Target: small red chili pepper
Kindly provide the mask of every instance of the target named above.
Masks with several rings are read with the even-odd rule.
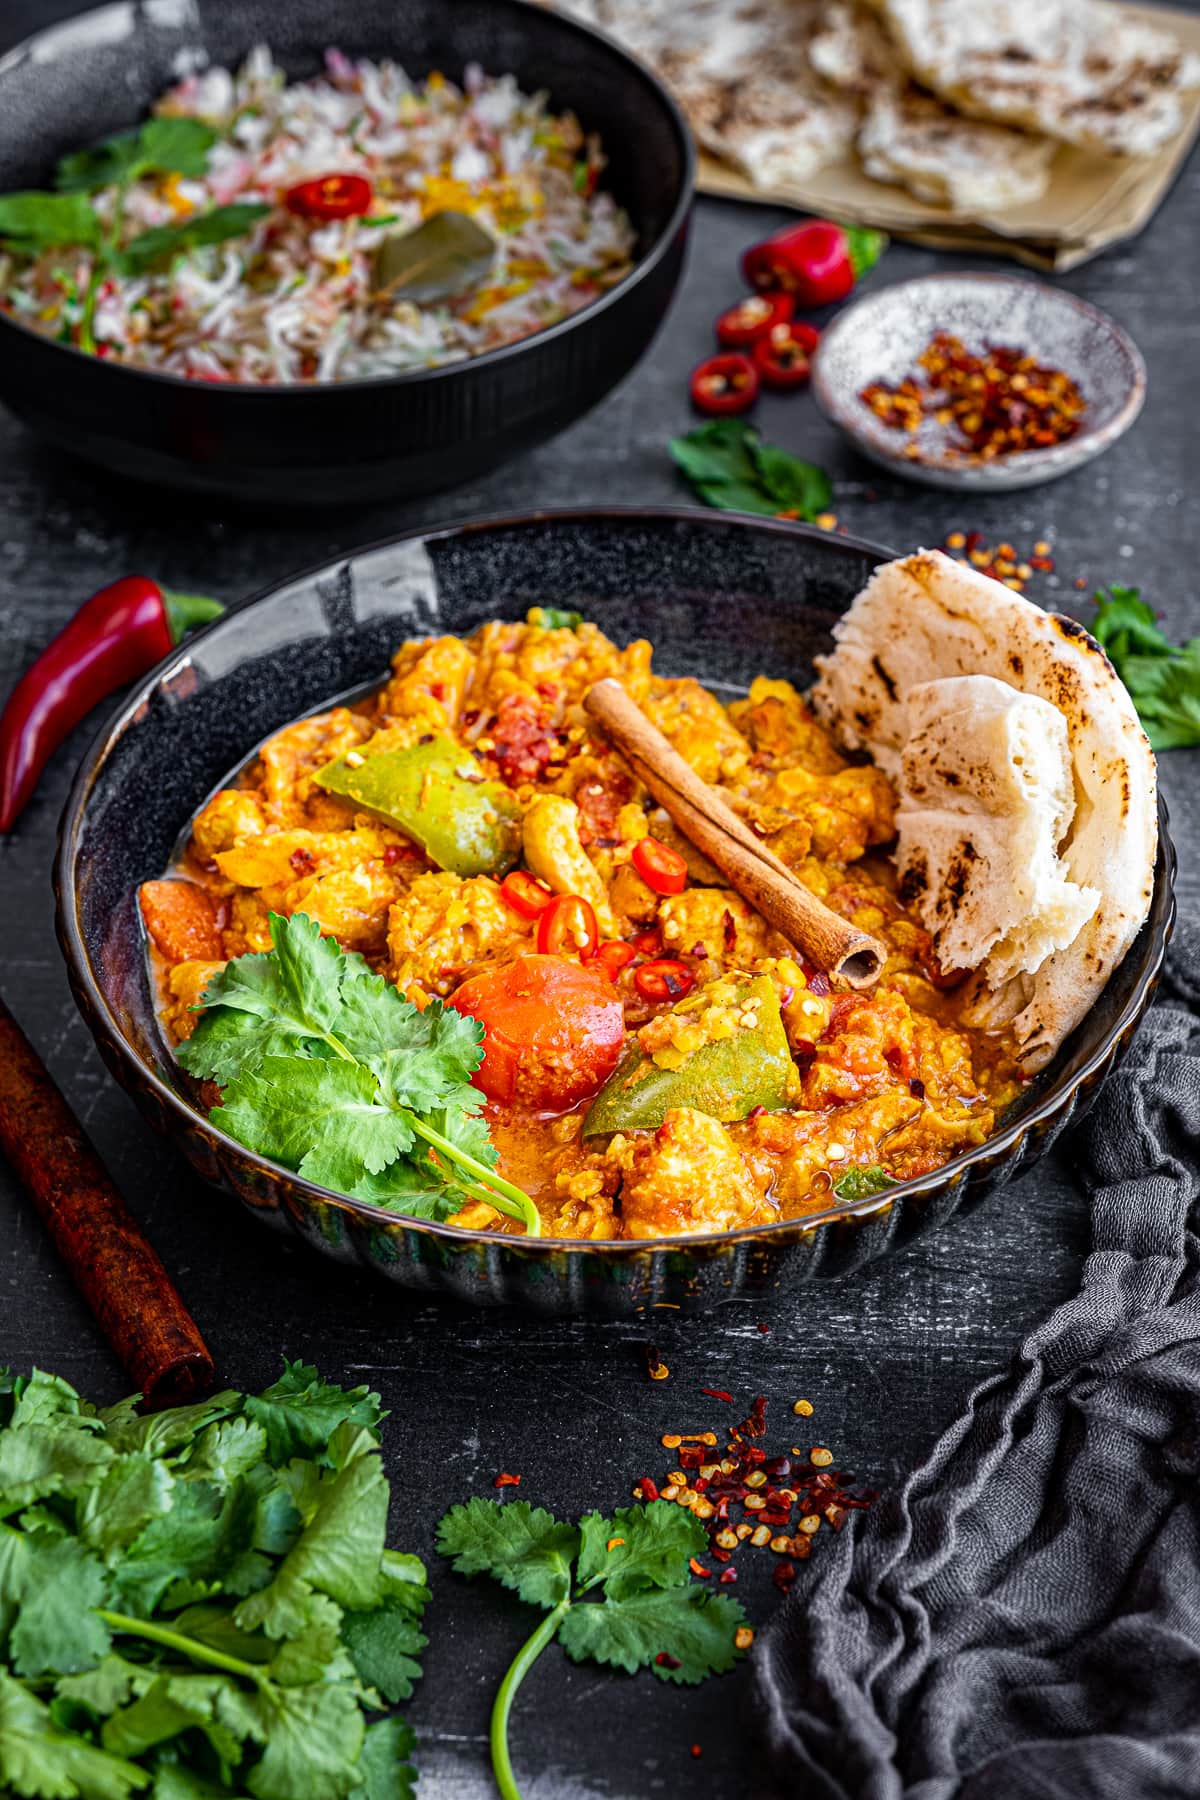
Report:
[[[619,940],[611,940],[600,943],[591,960],[600,965],[605,975],[614,982],[622,970],[635,960],[636,952],[632,946]]]
[[[764,336],[776,325],[790,321],[794,306],[794,298],[788,293],[764,293],[748,296],[723,312],[715,322],[717,341],[727,350],[745,349]]]
[[[150,670],[176,646],[185,632],[222,614],[220,602],[202,597],[169,593],[147,578],[133,575],[108,585],[88,599],[16,684],[0,717],[0,833],[10,832],[24,809],[51,754],[84,716],[115,690]]]
[[[759,392],[759,377],[749,358],[742,353],[730,352],[706,358],[692,372],[689,384],[691,399],[698,410],[708,414],[722,416],[744,412],[754,404]]]
[[[664,896],[682,893],[687,883],[687,863],[679,852],[651,837],[637,841],[632,854],[633,865],[642,878],[655,893]]]
[[[774,390],[791,390],[808,383],[811,372],[811,351],[819,335],[810,326],[785,323],[775,327],[754,345],[751,352],[752,359],[763,383]]]
[[[343,219],[366,214],[372,204],[373,192],[370,182],[362,175],[332,173],[302,182],[288,189],[284,196],[284,204],[288,211],[298,216],[323,221]]]
[[[826,220],[811,220],[787,228],[746,251],[741,265],[748,284],[757,289],[791,293],[800,305],[814,306],[840,301],[848,296],[858,279],[877,262],[888,241],[884,233],[865,229],[845,228]]]
[[[530,920],[536,918],[553,904],[554,894],[525,870],[515,870],[505,877],[500,888],[501,897],[509,907],[521,917]]]
[[[644,998],[655,1003],[678,1000],[686,996],[695,985],[695,977],[683,962],[671,959],[660,959],[645,964],[636,971],[634,978],[635,985]]]
[[[559,896],[541,914],[537,935],[537,948],[540,953],[551,955],[577,955],[584,959],[591,957],[597,948],[598,928],[594,909],[584,897],[572,894]]]

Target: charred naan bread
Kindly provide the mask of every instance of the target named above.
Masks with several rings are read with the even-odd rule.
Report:
[[[1048,703],[1064,720],[1075,807],[1049,873],[1086,897],[1093,891],[1100,897],[1071,940],[1050,950],[1031,972],[1026,966],[1058,932],[1048,890],[1042,892],[1052,917],[1035,919],[1025,944],[1010,923],[999,940],[990,938],[1003,913],[984,904],[957,908],[957,962],[974,969],[967,1022],[988,1028],[1011,1027],[1028,1071],[1042,1068],[1071,1030],[1083,1019],[1127,950],[1150,907],[1158,841],[1155,760],[1128,694],[1102,651],[1078,623],[1042,610],[999,583],[933,550],[883,565],[835,628],[836,650],[818,661],[819,678],[811,696],[815,710],[850,749],[865,749],[901,788],[913,778],[915,746],[905,772],[905,751],[914,735],[908,700],[914,690],[955,677],[983,675]],[[1043,849],[1053,829],[1054,781],[1048,763],[1039,780]],[[965,718],[954,729],[966,742],[958,770],[946,759],[942,774],[965,774],[973,726]],[[974,811],[984,844],[995,839],[982,799]],[[916,718],[928,730],[928,701],[918,695]],[[943,732],[926,748],[940,757],[949,740]],[[926,795],[940,791],[935,771],[930,773]],[[1020,745],[1005,726],[1009,754]],[[1004,946],[994,965],[988,952]]]
[[[1149,25],[1104,0],[868,0],[881,19],[903,65],[912,76],[965,114],[1023,128],[1097,151],[1124,154],[1149,154],[1163,147],[1182,127],[1181,94],[1200,83],[1200,62],[1188,55],[1171,32]]]
[[[1050,139],[1003,126],[968,119],[911,79],[902,68],[883,24],[865,6],[837,0],[824,11],[821,26],[810,42],[809,55],[815,69],[828,83],[858,98],[863,111],[856,146],[865,171],[872,179],[904,186],[921,199],[966,214],[996,210],[1037,200],[1047,189],[1057,144]]]
[[[554,0],[559,9],[607,31],[651,66],[675,93],[700,144],[734,166],[753,184],[768,190],[803,180],[851,150],[858,120],[855,102],[820,81],[808,57],[808,44],[823,14],[822,0],[689,0],[683,5],[670,0]]]

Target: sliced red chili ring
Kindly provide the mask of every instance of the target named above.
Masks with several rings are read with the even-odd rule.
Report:
[[[762,381],[769,387],[778,390],[794,389],[807,383],[811,373],[811,351],[818,335],[809,327],[787,322],[774,327],[752,347],[751,356]]]
[[[655,1003],[672,1002],[685,997],[695,985],[695,976],[684,963],[673,959],[657,959],[638,968],[634,977],[635,985],[644,998]]]
[[[638,955],[648,958],[655,958],[660,955],[662,947],[661,936],[657,929],[652,929],[637,934],[632,940],[633,947]]]
[[[541,914],[537,935],[537,948],[540,953],[551,955],[577,955],[587,960],[595,952],[598,941],[598,930],[595,910],[583,896],[571,894],[557,897]]]
[[[674,895],[683,891],[687,881],[687,864],[682,855],[672,848],[650,837],[637,841],[632,854],[633,865],[644,881],[659,895]]]
[[[615,982],[621,971],[636,959],[636,952],[632,945],[618,940],[609,940],[599,944],[591,960],[599,964],[609,979]]]
[[[728,352],[705,359],[692,372],[689,383],[691,399],[698,410],[713,415],[728,415],[744,412],[752,406],[759,393],[759,376],[748,356],[735,352]]]
[[[298,216],[319,220],[336,220],[365,214],[372,204],[373,192],[370,182],[362,175],[333,173],[302,182],[288,189],[284,196],[284,204],[288,211]]]
[[[715,322],[717,341],[726,349],[744,349],[766,334],[775,325],[788,322],[792,316],[794,301],[791,295],[783,292],[754,294],[743,299],[721,314]]]
[[[553,902],[554,894],[525,870],[515,870],[505,877],[500,887],[501,897],[512,910],[525,919],[537,919]]]

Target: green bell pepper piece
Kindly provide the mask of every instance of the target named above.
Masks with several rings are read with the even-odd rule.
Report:
[[[346,798],[391,823],[421,845],[437,867],[465,878],[482,874],[502,876],[518,862],[522,840],[520,812],[510,792],[499,782],[472,777],[477,766],[469,751],[448,737],[440,737],[399,750],[382,751],[354,765],[343,756],[318,770],[313,779],[326,791]]]
[[[634,1034],[619,1065],[593,1102],[584,1120],[584,1136],[620,1131],[657,1129],[670,1110],[686,1106],[726,1123],[742,1119],[759,1106],[775,1111],[786,1106],[791,1060],[776,988],[767,976],[736,978],[747,1006],[752,1006],[758,1022],[754,1028],[740,1028],[731,1036],[700,1046],[676,1070],[657,1066],[643,1051]],[[673,1009],[677,1013],[692,1013],[710,1003],[705,988]]]

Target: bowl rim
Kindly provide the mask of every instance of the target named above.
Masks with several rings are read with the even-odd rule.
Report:
[[[366,1225],[386,1225],[450,1242],[546,1257],[568,1252],[626,1260],[661,1251],[702,1250],[810,1233],[819,1227],[888,1211],[897,1200],[927,1196],[1015,1147],[1025,1135],[1056,1115],[1109,1058],[1113,1048],[1144,1010],[1144,996],[1160,975],[1176,917],[1176,859],[1164,798],[1158,794],[1158,849],[1149,921],[1164,882],[1167,908],[1144,970],[1102,1040],[1065,1088],[1050,1089],[1034,1109],[932,1172],[902,1181],[878,1194],[813,1213],[720,1232],[679,1234],[643,1239],[528,1238],[409,1216],[322,1187],[227,1135],[144,1060],[122,1030],[94,968],[81,928],[75,872],[78,846],[91,794],[109,755],[156,688],[192,657],[195,648],[233,619],[295,585],[384,550],[415,541],[431,542],[561,523],[615,526],[652,522],[718,528],[738,525],[783,540],[801,538],[833,553],[844,548],[888,560],[894,553],[866,539],[831,534],[814,526],[758,515],[685,506],[581,506],[472,517],[410,530],[370,542],[268,584],[230,606],[223,616],[193,633],[145,675],[106,718],[77,767],[60,819],[53,868],[57,936],[75,994],[84,993],[89,1029],[99,1017],[105,1037],[137,1082],[150,1090],[184,1127],[198,1131],[220,1152],[257,1165],[291,1183],[323,1205],[332,1205]]]
[[[31,338],[50,349],[105,372],[149,382],[171,391],[215,397],[229,393],[255,402],[287,396],[351,394],[449,380],[470,370],[496,367],[536,345],[559,339],[581,322],[607,311],[657,270],[689,215],[695,200],[698,160],[696,145],[678,102],[657,75],[607,32],[568,13],[549,8],[536,0],[492,0],[493,6],[507,7],[521,17],[547,19],[584,39],[595,40],[617,56],[654,96],[673,127],[681,153],[681,178],[675,203],[652,243],[617,284],[565,318],[519,338],[458,361],[382,375],[326,383],[304,382],[254,383],[239,381],[212,383],[166,371],[144,368],[113,358],[101,358],[76,346],[43,336],[15,316],[0,309],[0,332],[11,329],[23,343]],[[105,0],[31,32],[0,58],[0,79],[11,69],[19,69],[39,40],[82,19],[101,13],[128,11],[129,0]]]
[[[1116,441],[1137,420],[1146,400],[1148,376],[1144,357],[1131,336],[1112,316],[1094,303],[1063,288],[1002,271],[941,271],[914,276],[864,293],[842,310],[826,329],[812,366],[812,389],[821,411],[861,450],[884,465],[916,478],[924,471],[940,476],[958,476],[979,491],[991,485],[1004,485],[999,478],[1016,470],[1036,477],[1038,470],[1061,470],[1063,463],[1088,459]],[[1130,370],[1126,393],[1115,414],[1101,425],[1084,423],[1074,436],[1058,444],[1038,449],[1012,452],[983,464],[928,457],[906,458],[870,428],[853,400],[834,387],[823,371],[821,350],[855,327],[868,309],[888,305],[893,298],[912,291],[960,284],[1034,292],[1050,305],[1059,305],[1100,327],[1117,347]]]

